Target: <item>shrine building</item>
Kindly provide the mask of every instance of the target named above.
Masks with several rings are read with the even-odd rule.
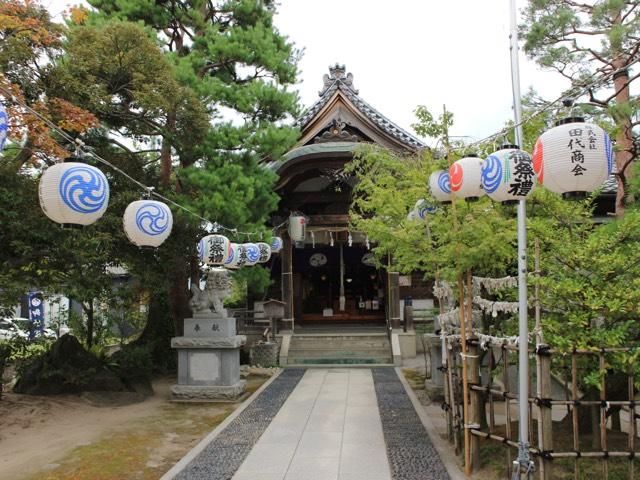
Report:
[[[307,221],[304,241],[292,242],[285,225],[277,233],[284,243],[279,262],[274,263],[271,274],[274,281],[269,293],[270,298],[281,299],[284,304],[284,324],[289,325],[295,334],[320,328],[326,332],[384,331],[400,325],[401,303],[408,296],[418,300],[431,298],[431,291],[418,274],[407,276],[375,268],[372,261],[371,242],[364,234],[350,228],[349,213],[355,178],[343,171],[345,166],[353,157],[354,151],[361,143],[374,143],[397,152],[412,153],[426,147],[424,143],[394,123],[360,97],[351,73],[347,73],[344,66],[337,64],[329,68],[330,74],[324,76],[319,98],[295,123],[302,130],[297,145],[280,159],[268,165],[279,177],[275,188],[281,200],[273,221],[275,226],[293,214],[303,214]]]

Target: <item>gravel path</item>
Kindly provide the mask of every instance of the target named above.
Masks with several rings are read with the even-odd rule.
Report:
[[[389,462],[394,480],[449,480],[449,476],[423,425],[394,369],[390,368],[374,368],[372,370],[378,405],[380,412]]]
[[[248,455],[253,447],[305,373],[305,369],[286,369],[235,419],[201,452],[174,478],[180,480],[230,480],[236,471]]]

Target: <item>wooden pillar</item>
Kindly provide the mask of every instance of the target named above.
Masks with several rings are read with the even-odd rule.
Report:
[[[400,307],[399,274],[398,272],[388,272],[389,294],[389,323],[393,329],[401,329]]]
[[[480,411],[482,398],[481,393],[473,388],[469,388],[469,415],[470,425],[465,425],[465,429],[480,429]],[[476,386],[480,386],[480,382],[479,369],[480,365],[479,360],[479,354],[477,345],[473,344],[468,346],[467,352],[468,362],[468,382],[470,387]],[[480,461],[479,438],[475,435],[470,435],[470,439],[471,461],[472,471],[478,471],[480,467]]]
[[[284,304],[284,316],[283,321],[290,326],[292,333],[294,329],[294,315],[293,292],[293,269],[292,242],[287,232],[283,236],[283,247],[281,252],[282,258],[282,300]]]
[[[552,421],[552,406],[545,401],[552,399],[551,374],[551,358],[547,349],[542,349],[538,348],[537,356],[539,364],[539,374],[537,379],[538,391],[538,409],[539,448],[541,452],[549,452],[553,450]],[[540,467],[540,480],[553,480],[552,467],[552,460],[547,457],[543,454],[540,457],[539,469]]]

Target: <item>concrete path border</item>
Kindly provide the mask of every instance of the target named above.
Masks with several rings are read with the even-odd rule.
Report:
[[[420,419],[426,431],[452,480],[468,480],[459,466],[454,451],[453,453],[452,447],[439,436],[436,429],[413,390],[408,383],[404,376],[400,367],[396,367],[395,371],[400,380]]]
[[[234,420],[281,374],[283,370],[280,369],[269,379],[262,385],[235,410],[222,422],[216,427],[183,457],[168,471],[159,480],[171,480],[177,475],[200,453]]]

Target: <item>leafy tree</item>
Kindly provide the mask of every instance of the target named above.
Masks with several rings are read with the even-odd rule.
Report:
[[[572,88],[577,90],[606,75],[608,79],[589,88],[587,105],[600,111],[603,116],[608,117],[613,125],[616,142],[616,160],[618,187],[616,202],[616,215],[623,215],[626,205],[634,201],[628,191],[628,182],[632,178],[634,169],[632,163],[638,156],[637,142],[634,145],[634,130],[640,123],[638,119],[639,104],[637,95],[631,92],[631,86],[640,75],[631,68],[638,59],[640,51],[640,18],[638,14],[638,2],[634,0],[600,0],[593,2],[578,2],[571,0],[530,0],[524,11],[524,23],[521,28],[525,41],[524,51],[543,67],[554,70],[571,82]]]
[[[297,53],[273,25],[274,6],[256,1],[150,3],[136,0],[127,2],[97,1],[91,3],[97,10],[79,16],[81,23],[71,28],[65,55],[57,64],[56,88],[60,95],[86,105],[101,121],[106,133],[102,140],[119,151],[137,168],[141,168],[153,178],[149,183],[200,215],[245,231],[261,229],[278,202],[272,188],[276,176],[262,167],[261,161],[282,154],[297,138],[297,130],[282,125],[282,120],[297,112],[297,95],[286,88],[295,81]],[[176,327],[188,313],[187,277],[198,280],[195,246],[205,226],[193,217],[176,210],[173,234],[166,245],[168,254],[153,275],[147,271],[149,264],[130,258],[126,267],[143,279],[155,277],[150,317],[156,324],[161,323],[154,316],[168,310]],[[264,284],[266,270],[254,268],[258,283]],[[161,297],[169,292],[169,309]]]

